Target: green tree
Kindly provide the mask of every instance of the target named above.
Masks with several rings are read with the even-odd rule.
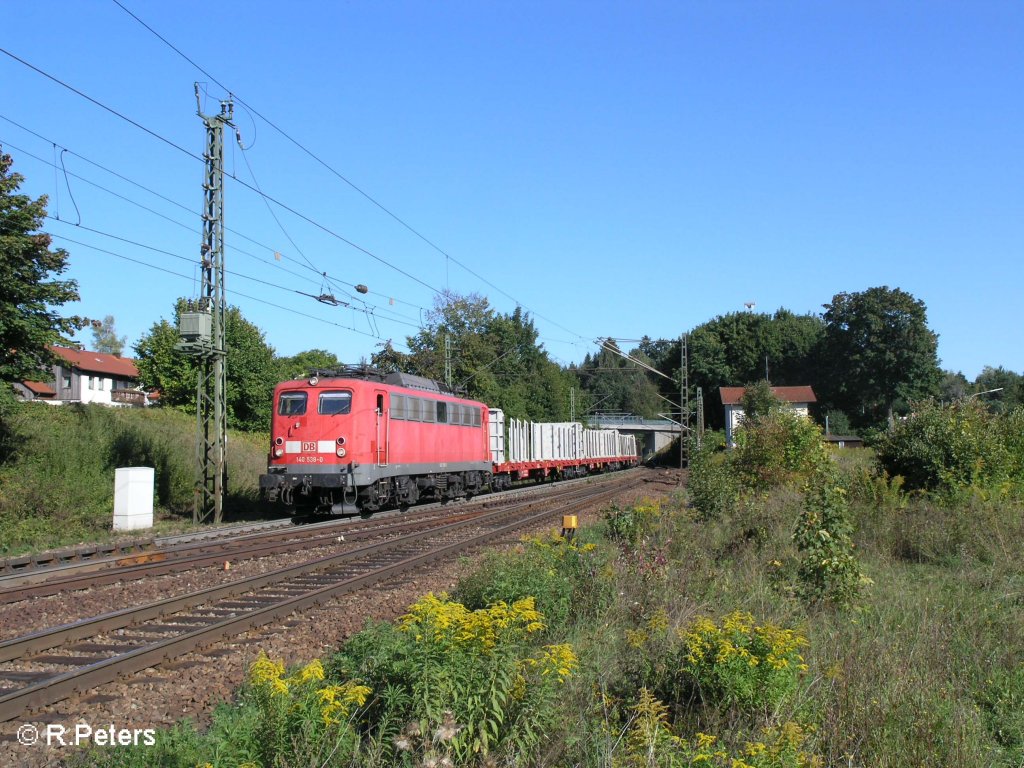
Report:
[[[662,408],[657,385],[652,382],[649,374],[640,366],[626,359],[614,340],[609,339],[603,342],[601,350],[595,355],[587,355],[579,369],[579,376],[597,410],[625,412],[648,418],[654,417]],[[637,348],[629,356],[651,367],[653,361]],[[673,400],[678,400],[678,392]]]
[[[967,397],[972,391],[971,385],[962,372],[955,372],[943,370],[939,386],[938,396],[942,402],[953,402]]]
[[[282,381],[307,377],[313,370],[339,370],[343,365],[335,354],[322,349],[312,349],[298,353],[294,356],[279,358],[278,363],[278,376]]]
[[[274,349],[266,343],[264,332],[243,317],[239,307],[227,307],[226,315],[225,336],[227,351],[227,386],[226,395],[229,426],[250,431],[269,431],[274,386],[278,383],[278,367]]]
[[[1019,406],[1024,406],[1024,377],[1001,366],[994,368],[990,366],[986,366],[976,379],[974,383],[973,391],[979,394],[978,398],[987,404],[991,410],[998,412],[1004,412]]]
[[[237,307],[229,307],[226,312],[225,336],[227,349],[227,383],[226,398],[229,427],[246,430],[267,430],[269,426],[273,389],[278,380],[279,365],[261,330],[244,318]],[[161,390],[161,404],[194,412],[198,371],[196,359],[175,349],[178,342],[177,322],[186,301],[180,298],[175,307],[173,324],[163,319],[154,324],[135,346],[140,379],[145,387]]]
[[[580,384],[572,373],[552,362],[538,340],[538,333],[531,318],[519,307],[510,314],[495,312],[486,297],[475,294],[465,295],[446,293],[435,298],[435,306],[427,315],[425,326],[415,335],[407,339],[408,354],[397,352],[389,340],[372,358],[372,364],[384,371],[402,370],[443,382],[445,374],[445,338],[451,350],[452,385],[469,396],[502,409],[511,417],[548,421],[568,420],[569,414],[569,389]]]
[[[196,395],[198,370],[195,359],[177,350],[176,346],[180,340],[177,328],[177,320],[183,304],[180,300],[175,308],[173,324],[162,318],[151,326],[149,332],[143,335],[134,347],[140,381],[144,388],[160,391],[160,405],[180,408],[194,412]]]
[[[49,346],[68,342],[67,338],[84,325],[84,319],[76,316],[62,317],[55,308],[79,299],[77,284],[72,280],[57,280],[52,277],[65,273],[69,253],[61,249],[50,250],[51,236],[39,231],[46,216],[46,196],[34,200],[17,192],[24,178],[19,174],[10,172],[13,161],[10,155],[0,155],[0,381],[10,382],[42,376],[53,359]]]
[[[102,321],[92,321],[93,351],[121,356],[128,337],[117,335],[115,327],[115,318],[111,315],[106,315]]]
[[[878,424],[887,416],[891,423],[894,406],[898,401],[908,402],[936,394],[942,377],[937,358],[937,335],[928,328],[925,304],[907,292],[882,286],[857,293],[839,293],[825,306],[825,336],[823,342],[824,362],[828,369],[826,398],[861,424]]]
[[[740,403],[743,409],[744,422],[756,422],[765,417],[773,411],[781,408],[781,402],[773,393],[771,383],[766,380],[763,379],[746,384]]]
[[[690,332],[688,343],[690,396],[692,402],[699,386],[704,392],[706,421],[713,427],[723,427],[724,419],[718,391],[721,386],[734,386],[768,377],[777,385],[811,385],[817,390],[822,382],[819,360],[824,324],[820,317],[808,313],[802,316],[780,307],[774,314],[739,312],[718,316],[699,325]],[[658,379],[661,396],[677,401],[680,389],[680,343],[643,340],[640,347],[651,357],[659,371],[672,379]]]

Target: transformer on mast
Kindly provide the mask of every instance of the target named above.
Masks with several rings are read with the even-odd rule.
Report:
[[[225,125],[233,127],[233,102],[230,98],[220,102],[220,115],[202,114],[198,82],[195,87],[198,114],[206,126],[205,174],[204,178],[203,233],[201,248],[202,288],[198,299],[189,303],[179,320],[180,350],[199,359],[197,389],[196,477],[193,516],[194,522],[221,522],[223,518],[223,503],[227,480],[226,444],[227,438],[225,315],[226,307],[223,238],[223,130]]]

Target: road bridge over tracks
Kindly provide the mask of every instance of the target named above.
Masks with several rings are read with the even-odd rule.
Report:
[[[638,444],[642,446],[641,460],[647,460],[679,438],[681,428],[679,422],[668,418],[646,419],[632,414],[614,413],[596,413],[583,417],[590,428],[615,429],[624,434],[631,434],[637,436]]]

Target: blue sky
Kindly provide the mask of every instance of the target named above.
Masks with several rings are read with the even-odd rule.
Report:
[[[228,292],[281,355],[319,346],[355,363],[388,337],[402,343],[434,301],[433,289],[484,293],[501,312],[520,304],[534,313],[546,349],[562,363],[583,359],[597,337],[671,337],[753,300],[757,311],[819,312],[835,293],[883,285],[902,288],[926,303],[943,366],[973,377],[987,364],[1024,371],[1021,304],[1024,297],[1024,5],[1012,2],[422,2],[121,2],[252,107],[424,237],[420,238],[240,105],[234,114],[246,151],[228,135],[226,169],[316,223],[274,206],[231,179],[226,186]],[[197,294],[202,164],[0,53],[0,138],[31,195],[48,194],[55,242],[68,250],[83,299],[73,310],[94,318],[112,314],[131,345],[181,297]],[[193,153],[202,154],[205,130],[196,112],[193,81],[203,81],[205,110],[215,111],[224,91],[109,0],[4,4],[0,47]],[[331,292],[354,307],[328,307],[299,293]],[[368,308],[341,295],[358,283],[369,287]],[[160,194],[171,203],[92,165],[85,158]],[[184,276],[168,274],[119,257],[141,260]]]

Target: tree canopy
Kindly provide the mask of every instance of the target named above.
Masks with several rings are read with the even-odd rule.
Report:
[[[862,423],[879,423],[886,415],[891,419],[894,405],[899,401],[907,402],[937,394],[942,378],[937,356],[937,335],[928,328],[925,304],[907,292],[882,286],[855,293],[837,293],[830,303],[824,305],[825,334],[822,343],[822,359],[826,376],[822,394],[856,421]]]
[[[464,389],[468,396],[504,410],[510,417],[525,418],[541,421],[563,421],[569,418],[570,389],[580,385],[573,376],[551,360],[538,339],[538,333],[530,316],[518,307],[510,314],[497,313],[486,298],[477,294],[464,295],[446,293],[435,298],[435,307],[427,314],[425,326],[415,335],[407,338],[408,354],[399,353],[389,342],[372,357],[372,364],[385,371],[402,370],[442,381],[445,377],[445,338],[451,351],[452,385],[458,389]]]
[[[251,430],[269,430],[273,390],[279,379],[279,367],[272,347],[266,344],[264,332],[244,318],[238,307],[229,307],[226,312],[225,336],[227,349],[227,388],[226,395],[228,422],[230,427]],[[195,412],[198,370],[197,360],[175,349],[179,341],[177,321],[185,305],[185,299],[179,299],[174,309],[174,324],[162,318],[136,343],[137,365],[143,386],[160,390],[162,404]]]
[[[115,318],[111,315],[106,315],[102,321],[92,321],[93,351],[117,355],[121,355],[127,340],[127,337],[117,335],[115,327]]]
[[[24,178],[10,171],[13,161],[10,155],[0,155],[0,380],[10,382],[42,376],[52,357],[50,345],[70,343],[67,338],[84,325],[85,320],[76,316],[63,317],[55,310],[62,305],[79,299],[76,281],[53,279],[66,271],[68,253],[62,249],[50,250],[51,236],[39,231],[46,216],[46,196],[34,200],[17,192]]]
[[[658,413],[672,408],[659,397],[658,387],[643,367],[626,359],[614,340],[604,340],[601,351],[594,355],[587,355],[577,372],[592,402],[592,408],[597,411],[626,413],[653,419]],[[629,352],[629,356],[652,368],[654,362],[640,347]],[[677,392],[674,400],[678,400]]]

